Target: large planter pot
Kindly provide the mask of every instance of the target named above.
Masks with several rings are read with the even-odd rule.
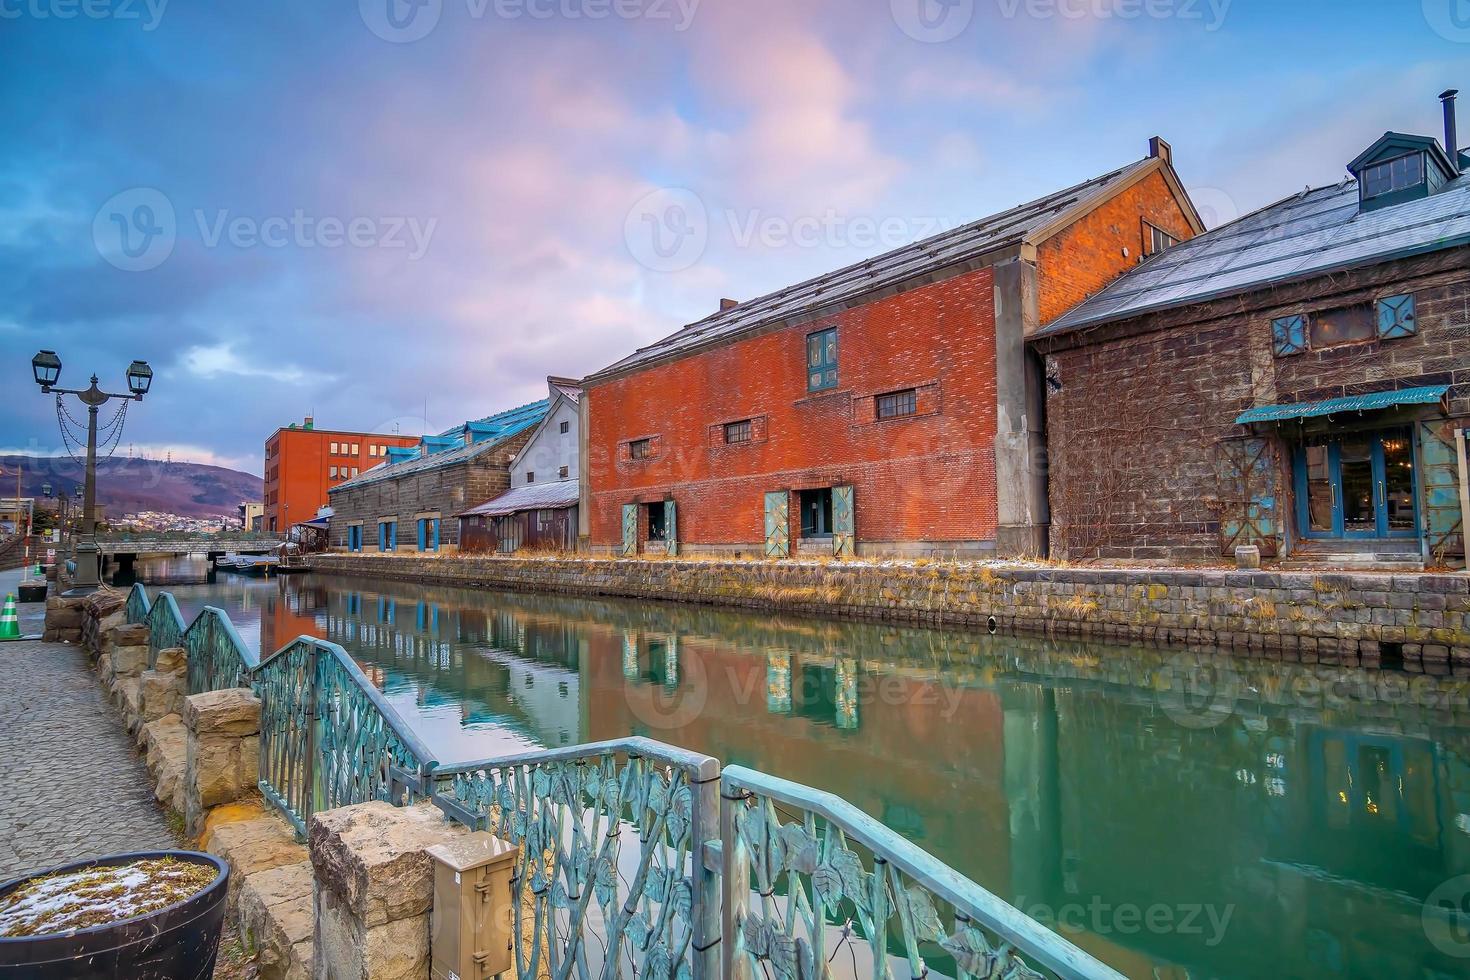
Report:
[[[183,851],[152,851],[121,854],[60,866],[0,885],[0,898],[36,878],[61,872],[165,857],[212,866],[218,871],[212,883],[193,895],[174,904],[129,919],[64,933],[18,938],[0,937],[0,978],[23,978],[38,980],[97,978],[114,980],[207,980],[213,973],[226,906],[229,864],[208,853]]]

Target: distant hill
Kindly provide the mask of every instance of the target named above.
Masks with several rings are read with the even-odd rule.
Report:
[[[262,500],[263,480],[259,477],[221,467],[200,464],[114,457],[98,462],[98,499],[109,519],[136,511],[158,511],[193,517],[238,516],[238,503]],[[54,495],[74,494],[74,488],[84,482],[84,466],[67,457],[0,456],[5,475],[0,475],[0,497],[9,497],[15,494],[15,466],[23,465],[22,496],[43,497],[42,484],[51,483]]]

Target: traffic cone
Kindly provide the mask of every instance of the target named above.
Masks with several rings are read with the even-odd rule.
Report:
[[[0,614],[0,641],[20,639],[20,634],[15,594],[7,594],[3,610]]]

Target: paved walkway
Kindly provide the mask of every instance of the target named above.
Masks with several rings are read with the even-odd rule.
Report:
[[[153,793],[146,770],[124,728],[120,714],[106,699],[80,647],[31,641],[0,643],[0,881],[54,865],[120,851],[176,847]]]

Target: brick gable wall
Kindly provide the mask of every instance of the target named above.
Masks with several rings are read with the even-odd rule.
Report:
[[[1193,237],[1193,230],[1162,174],[1156,171],[1037,247],[1039,307],[1039,324],[1051,322],[1138,264],[1146,252],[1143,221],[1148,221],[1181,241]]]

